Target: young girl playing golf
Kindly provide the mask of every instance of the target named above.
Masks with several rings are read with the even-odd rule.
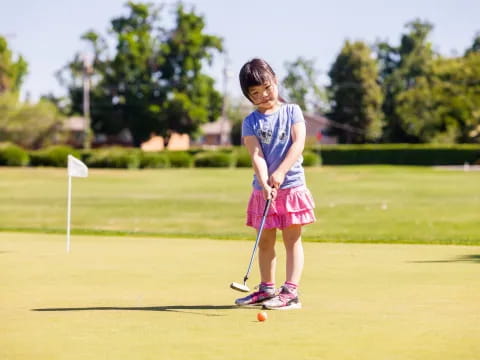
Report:
[[[242,125],[242,135],[244,143],[250,154],[254,171],[253,190],[248,204],[247,215],[247,225],[259,229],[266,200],[272,199],[258,247],[258,253],[261,281],[258,290],[243,298],[236,299],[235,303],[240,306],[261,305],[268,309],[285,309],[302,308],[297,292],[304,264],[304,254],[301,239],[302,226],[314,222],[314,202],[310,193],[306,186],[304,172],[302,165],[306,130],[302,112],[298,105],[285,103],[279,95],[277,77],[268,63],[261,59],[253,59],[243,66],[239,75],[242,92],[257,109],[245,118]],[[276,233],[277,229],[281,230],[286,252],[286,281],[277,294],[275,290],[276,255],[275,250]]]

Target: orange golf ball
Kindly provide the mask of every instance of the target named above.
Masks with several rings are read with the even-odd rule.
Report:
[[[258,321],[262,322],[266,320],[267,320],[268,317],[266,312],[264,311],[262,311],[258,313],[257,316]]]

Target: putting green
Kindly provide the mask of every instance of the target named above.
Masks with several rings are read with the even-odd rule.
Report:
[[[72,236],[72,253],[65,253],[65,236],[19,233],[0,233],[0,359],[244,359],[262,357],[277,359],[420,359],[477,359],[480,352],[480,289],[478,285],[480,266],[480,247],[457,246],[305,243],[306,265],[301,289],[302,311],[269,311],[269,319],[263,323],[256,320],[257,310],[237,308],[231,305],[235,297],[242,295],[229,288],[229,282],[242,280],[254,241],[228,241],[126,237]],[[279,243],[278,281],[283,281],[284,252]],[[256,265],[249,284],[252,288],[258,280]]]

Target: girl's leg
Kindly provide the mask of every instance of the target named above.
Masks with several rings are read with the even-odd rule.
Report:
[[[297,294],[297,285],[299,284],[302,273],[304,262],[304,254],[301,239],[301,225],[293,225],[283,230],[283,238],[286,251],[286,281],[279,294],[272,298],[263,302],[263,307],[269,309],[298,309],[302,307]]]
[[[275,278],[276,260],[275,247],[276,229],[264,229],[258,245],[258,255],[261,279],[261,283],[258,290],[245,297],[241,298],[235,300],[235,303],[240,306],[252,306],[261,305],[265,301],[275,297],[275,285],[274,287]]]
[[[302,225],[293,225],[283,230],[283,239],[286,251],[286,282],[292,283],[298,285],[300,281],[304,265],[304,255],[303,246],[301,240],[301,235]]]
[[[276,229],[264,229],[258,245],[258,253],[260,272],[261,278],[261,282],[266,283],[275,283],[276,259],[275,247],[276,235]]]

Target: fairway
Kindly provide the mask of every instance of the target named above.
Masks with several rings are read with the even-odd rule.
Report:
[[[426,167],[380,166],[340,166],[306,168],[307,183],[315,199],[317,222],[305,228],[304,239],[308,241],[345,242],[417,243],[480,245],[480,233],[478,229],[480,222],[480,172],[438,170]],[[245,226],[245,212],[251,188],[252,169],[197,169],[123,170],[91,169],[89,178],[73,180],[72,231],[78,234],[99,234],[226,239],[251,239],[253,231]],[[0,168],[0,231],[15,231],[64,233],[66,225],[67,169],[43,168]]]
[[[253,242],[151,237],[72,236],[72,253],[65,253],[65,235],[1,232],[0,237],[0,359],[86,359],[252,359],[266,354],[273,359],[356,359],[381,360],[478,359],[480,330],[478,273],[480,269],[480,246],[359,244],[305,243],[306,265],[301,289],[302,311],[269,311],[269,319],[262,324],[256,320],[256,310],[232,307],[233,299],[242,294],[229,289],[230,281],[241,281]],[[278,281],[283,281],[284,250],[278,245],[279,261]],[[248,284],[254,286],[259,279],[255,270]]]

